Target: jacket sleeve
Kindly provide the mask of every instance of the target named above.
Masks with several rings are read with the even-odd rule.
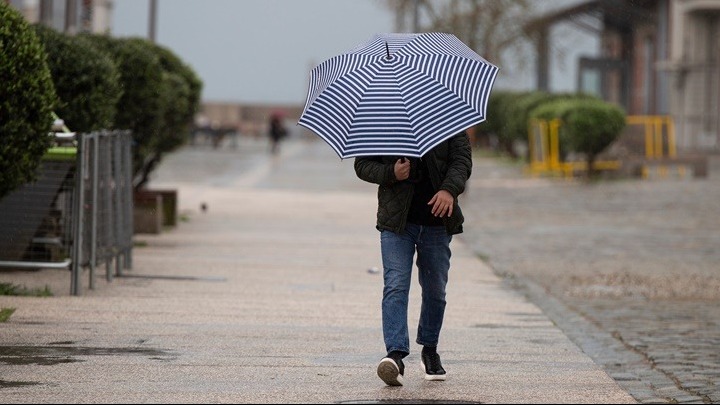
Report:
[[[448,167],[446,175],[442,182],[440,189],[444,189],[451,193],[456,200],[458,196],[464,192],[466,183],[470,177],[472,172],[472,151],[467,134],[464,132],[450,139],[449,150]]]
[[[384,163],[380,157],[356,157],[354,163],[354,167],[357,177],[368,182],[380,185],[390,185],[397,182],[394,172],[394,164],[390,164]]]

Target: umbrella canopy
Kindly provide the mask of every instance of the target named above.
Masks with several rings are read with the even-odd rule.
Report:
[[[499,68],[484,59],[452,34],[442,33],[389,33],[375,36],[368,41],[345,53],[326,60],[311,70],[309,89],[304,109],[298,124],[311,130],[327,142],[341,158],[374,155],[392,155],[420,157],[439,143],[464,130],[485,120],[488,99]]]

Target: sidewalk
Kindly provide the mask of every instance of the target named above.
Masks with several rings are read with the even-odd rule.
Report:
[[[351,160],[341,162],[325,143],[292,140],[282,145],[281,156],[269,157],[264,144],[242,143],[238,150],[187,149],[167,158],[152,185],[179,188],[180,212],[189,219],[161,235],[138,235],[130,275],[106,283],[100,274],[98,287],[77,297],[61,294],[51,298],[0,296],[0,306],[17,308],[8,322],[0,325],[0,403],[348,403],[448,401],[483,403],[636,403],[628,394],[559,330],[537,307],[509,288],[457,237],[454,242],[446,318],[439,348],[449,375],[446,382],[425,382],[420,371],[418,346],[406,360],[405,387],[386,387],[374,372],[384,352],[380,323],[381,275],[367,270],[380,265],[378,232],[373,228],[376,208],[375,187],[355,179]],[[61,279],[68,274],[45,270],[28,274],[0,273],[0,282],[28,283]],[[411,292],[410,325],[413,336],[419,312],[419,287],[415,279]],[[70,283],[53,286],[53,291],[68,289]],[[208,205],[207,213],[198,210],[202,202]]]

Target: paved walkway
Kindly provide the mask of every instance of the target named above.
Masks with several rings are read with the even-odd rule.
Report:
[[[381,275],[368,270],[380,266],[378,232],[374,229],[375,187],[355,179],[351,161],[340,161],[324,143],[296,141],[283,144],[280,156],[268,156],[265,143],[246,141],[235,149],[187,148],[167,158],[152,184],[158,187],[178,187],[182,220],[178,226],[160,235],[138,235],[130,276],[104,283],[78,297],[68,296],[69,274],[59,271],[0,273],[0,282],[50,286],[57,296],[47,298],[0,296],[0,306],[17,308],[8,322],[0,325],[0,403],[344,403],[459,401],[479,403],[635,403],[634,399],[572,342],[541,310],[503,282],[459,237],[455,239],[446,319],[440,349],[449,376],[446,382],[425,382],[420,374],[417,347],[407,360],[405,387],[386,387],[375,375],[375,366],[384,353],[380,325]],[[410,326],[417,324],[419,291],[415,281],[411,293]],[[207,213],[198,210],[202,202],[208,205]]]
[[[580,181],[528,177],[519,165],[502,164],[496,159],[475,158],[473,177],[465,197],[464,213],[471,223],[462,236],[495,272],[514,282],[574,341],[612,376],[637,400],[644,403],[720,403],[720,235],[720,155],[708,155],[709,169],[708,178],[679,178],[670,170],[666,178],[602,181],[590,184]]]

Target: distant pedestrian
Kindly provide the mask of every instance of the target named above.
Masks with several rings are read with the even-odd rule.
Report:
[[[269,129],[268,128],[271,145],[270,150],[272,154],[278,154],[280,146],[280,142],[287,136],[287,130],[283,124],[281,114],[277,113],[274,113],[270,116]]]
[[[402,360],[410,353],[408,326],[408,304],[413,262],[417,252],[418,279],[422,290],[422,301],[416,343],[422,346],[421,359],[426,381],[441,381],[446,379],[446,372],[442,365],[437,350],[446,304],[445,300],[451,253],[450,244],[453,235],[463,232],[464,218],[458,204],[458,197],[464,190],[472,169],[472,153],[468,135],[462,132],[436,146],[421,158],[410,158],[387,156],[364,156],[355,159],[354,167],[358,178],[378,185],[378,204],[376,228],[381,232],[380,236],[384,283],[382,303],[382,324],[386,355],[378,364],[377,375],[388,385],[396,386],[403,385],[404,365]]]

